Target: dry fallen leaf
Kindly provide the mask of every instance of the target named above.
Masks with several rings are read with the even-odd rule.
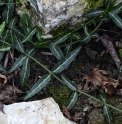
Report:
[[[3,85],[1,89],[0,87],[0,101],[2,101],[2,102],[7,104],[12,103],[19,101],[20,98],[19,98],[18,94],[24,93],[15,86],[5,85],[4,84],[4,88]]]
[[[73,121],[76,122],[80,119],[81,119],[82,116],[84,116],[83,113],[79,112],[81,113],[75,113],[72,117],[70,114],[68,110],[65,106],[62,106],[62,111],[63,113],[68,119]]]
[[[82,81],[84,81],[85,79],[86,83],[84,86],[84,90],[86,90],[90,87],[89,86],[88,87],[89,83],[93,84],[93,89],[95,90],[101,87],[103,89],[104,89],[107,94],[112,95],[114,92],[115,94],[116,88],[119,84],[119,81],[111,78],[106,77],[105,75],[107,74],[106,71],[97,69],[98,68],[94,68],[92,73],[89,77],[89,75],[87,75],[84,77],[83,77]]]
[[[84,81],[85,79],[86,83],[84,87],[84,90],[87,90],[88,88],[88,84],[91,83],[93,84],[94,89],[98,89],[99,88],[97,87],[102,85],[102,81],[107,79],[107,77],[106,77],[102,74],[107,74],[104,70],[100,70],[96,68],[94,68],[91,75],[89,75],[91,76],[87,75],[84,77],[83,77],[82,81]]]

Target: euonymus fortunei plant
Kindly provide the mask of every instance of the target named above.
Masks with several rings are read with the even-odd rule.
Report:
[[[63,76],[63,72],[70,64],[78,54],[80,52],[81,46],[82,44],[87,43],[94,37],[98,38],[99,36],[96,32],[96,31],[102,23],[104,21],[109,20],[107,19],[112,19],[118,27],[122,28],[122,20],[118,15],[122,10],[122,3],[121,3],[117,6],[113,7],[110,0],[104,0],[104,5],[101,7],[90,11],[84,14],[83,13],[83,18],[88,18],[88,21],[85,21],[81,26],[74,30],[66,32],[57,38],[49,40],[46,40],[41,37],[41,32],[39,28],[35,26],[36,27],[32,27],[30,18],[27,13],[23,13],[21,19],[23,26],[19,26],[19,20],[18,16],[16,16],[14,11],[15,9],[15,5],[18,3],[14,3],[14,0],[6,0],[4,1],[0,0],[0,6],[4,7],[3,11],[2,12],[2,22],[0,26],[0,60],[2,59],[5,52],[11,50],[11,51],[15,51],[16,50],[20,52],[20,56],[17,58],[15,62],[9,70],[6,70],[0,63],[0,71],[6,73],[11,73],[17,69],[17,68],[22,67],[20,74],[20,86],[21,88],[25,87],[27,82],[30,75],[30,58],[34,61],[47,71],[47,74],[41,77],[33,86],[28,92],[24,99],[25,100],[33,96],[37,93],[49,83],[52,77],[52,76],[65,85],[71,89],[73,93],[72,94],[67,105],[67,107],[69,110],[73,107],[76,102],[78,98],[78,94],[83,94],[99,102],[104,104],[104,105],[103,109],[109,123],[110,123],[112,119],[111,119],[109,107],[120,112],[122,112],[122,110],[106,103],[106,98],[104,93],[102,92],[99,97],[99,99],[96,98],[83,91],[78,89],[64,74]],[[50,70],[45,66],[34,58],[33,56],[35,55],[37,48],[41,48],[48,47],[48,44],[50,50],[57,59],[58,61],[56,65]],[[89,24],[95,23],[95,20],[99,18],[99,20],[100,20],[98,24],[96,23],[95,29],[90,32],[88,28]],[[81,45],[73,50],[71,52],[71,46],[76,43],[80,43]],[[82,36],[76,32],[80,29],[83,28],[84,32],[84,36]],[[31,0],[31,1],[38,11],[38,7],[37,5],[36,0]],[[65,47],[66,49],[66,54],[64,54],[61,48],[61,47]],[[58,77],[57,74],[60,75],[61,78]]]

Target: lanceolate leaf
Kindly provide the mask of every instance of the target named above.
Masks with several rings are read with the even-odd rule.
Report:
[[[112,12],[116,14],[120,13],[122,10],[122,3],[119,3],[114,9]]]
[[[70,65],[70,64],[79,52],[81,48],[82,47],[79,47],[77,48],[71,52],[69,53],[64,57],[54,66],[52,70],[53,72],[53,73],[57,74],[61,72]]]
[[[15,18],[12,18],[9,22],[8,26],[9,28],[13,28],[17,22],[18,21],[18,17],[13,17]]]
[[[22,41],[22,43],[26,42],[26,41],[30,40],[31,37],[36,33],[37,29],[37,27],[36,27],[32,29],[25,37]]]
[[[49,46],[50,42],[50,40],[43,39],[40,41],[38,41],[33,45],[37,48],[43,48],[47,46]]]
[[[30,67],[29,58],[25,58],[27,59],[25,60],[20,74],[20,82],[21,88],[25,86],[30,75]]]
[[[66,107],[67,107],[68,110],[70,110],[75,104],[78,98],[78,93],[76,92],[74,92],[71,96],[69,101]]]
[[[44,87],[48,84],[51,79],[51,75],[49,74],[42,76],[41,79],[38,80],[33,86],[24,98],[24,100],[25,100],[31,97],[37,93]]]
[[[14,9],[15,4],[10,4],[15,2],[12,0],[5,0],[6,4],[7,2],[8,4],[7,3],[4,10],[2,14],[2,18],[5,22],[6,20],[6,23],[8,23],[10,19],[11,19],[13,15]]]
[[[83,18],[89,18],[96,17],[102,15],[103,11],[104,10],[99,8],[97,9],[91,10],[88,12],[82,15]]]
[[[63,43],[65,41],[70,37],[71,33],[72,32],[67,32],[63,34],[61,35],[63,36],[61,36],[55,40],[54,44],[58,45],[59,44]]]
[[[25,38],[24,37],[24,36],[21,30],[15,27],[13,27],[13,29],[15,33],[16,35],[17,33],[17,36],[21,39]]]
[[[18,68],[22,65],[23,65],[24,61],[25,61],[26,57],[25,55],[21,54],[17,59],[10,69],[9,72],[10,73],[17,69]]]
[[[23,64],[27,57],[25,55],[21,54],[17,59],[10,69],[9,72],[10,73],[17,69],[18,68],[22,65],[23,65]],[[35,54],[35,49],[34,48],[32,49],[27,53],[32,56]]]
[[[63,57],[64,57],[63,53],[59,47],[57,46],[59,45],[56,45],[52,43],[51,42],[50,47],[51,53],[59,60]]]
[[[4,67],[0,64],[0,72],[7,72]]]
[[[112,12],[109,12],[109,17],[113,20],[116,25],[122,29],[122,19],[117,15]]]
[[[73,39],[77,40],[81,40],[82,39],[81,35],[77,33],[73,33],[72,36]]]
[[[30,26],[30,21],[31,23],[30,18],[27,13],[23,13],[22,18],[22,20],[25,26],[28,27]]]
[[[112,122],[112,115],[109,107],[105,105],[103,108],[103,111],[105,116],[108,123],[109,124],[113,123]]]
[[[104,0],[103,3],[105,7],[109,5],[110,4],[110,0]]]
[[[14,36],[16,45],[15,46],[16,49],[22,53],[24,53],[24,48],[20,39],[20,38],[15,35]]]
[[[0,25],[0,37],[3,32],[5,27],[5,26],[5,21],[1,23],[3,24]]]
[[[74,84],[67,78],[63,75],[61,75],[61,77],[64,82],[64,84],[68,86],[71,90],[76,91],[77,89],[78,88],[74,85],[76,84]]]

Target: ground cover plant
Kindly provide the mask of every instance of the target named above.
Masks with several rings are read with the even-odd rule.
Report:
[[[103,7],[92,10],[83,14],[83,18],[87,18],[87,21],[86,21],[76,29],[67,31],[58,37],[54,39],[43,39],[41,36],[42,33],[38,26],[31,26],[31,21],[29,15],[23,12],[22,17],[17,16],[15,10],[16,4],[20,4],[12,0],[7,0],[3,1],[1,0],[0,5],[2,8],[1,12],[1,16],[0,23],[1,21],[0,30],[0,58],[1,62],[0,66],[1,76],[0,74],[1,82],[0,86],[1,92],[1,96],[0,100],[4,103],[11,103],[19,101],[27,100],[33,97],[37,94],[51,82],[54,78],[60,83],[68,87],[71,91],[71,95],[67,103],[63,108],[64,114],[70,119],[76,121],[82,114],[72,116],[68,111],[71,110],[76,103],[78,99],[79,95],[83,94],[89,98],[103,104],[103,111],[106,118],[107,122],[111,124],[113,119],[111,114],[111,110],[122,112],[121,109],[107,103],[107,99],[106,94],[110,95],[115,94],[122,94],[119,78],[121,78],[121,44],[118,51],[119,53],[119,57],[114,47],[111,36],[105,35],[101,36],[98,31],[100,26],[104,23],[111,20],[122,30],[122,22],[120,14],[122,10],[122,3],[114,7],[112,2],[109,0],[104,0]],[[116,75],[116,79],[107,76],[107,72],[105,70],[94,67],[91,75],[82,73],[83,76],[82,81],[85,81],[83,88],[79,89],[79,87],[74,83],[67,77],[66,77],[65,73],[70,65],[77,57],[82,49],[86,47],[84,46],[88,44],[93,40],[97,42],[101,40],[104,46],[108,51],[116,66],[118,70],[118,74]],[[47,48],[55,58],[56,62],[51,69],[47,69],[47,65],[45,65],[40,62],[34,57],[40,48],[42,49]],[[31,74],[31,60],[36,63],[47,72],[43,75],[42,74],[40,78],[34,82],[33,86],[29,89],[26,88]],[[97,93],[99,89],[99,95],[95,96],[88,94],[92,91]],[[115,92],[120,85],[119,93]],[[36,1],[32,0],[32,3],[36,6]],[[91,24],[95,24],[91,27],[92,30],[89,28]],[[12,89],[12,85],[14,88],[14,92]],[[6,99],[7,96],[10,99]],[[13,91],[14,95],[12,97]],[[17,81],[14,80],[17,79]]]

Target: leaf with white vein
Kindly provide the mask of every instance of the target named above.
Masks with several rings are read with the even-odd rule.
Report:
[[[109,12],[109,17],[113,20],[116,25],[122,29],[122,19],[117,15],[112,12]]]
[[[25,97],[24,96],[24,100],[25,100],[31,97],[37,93],[44,87],[48,84],[51,79],[51,75],[49,74],[47,74],[43,76],[42,75],[41,79],[38,80],[29,91]]]
[[[3,32],[5,27],[5,26],[5,21],[1,23],[3,24],[0,25],[0,37]]]
[[[20,82],[21,88],[25,86],[30,75],[30,65],[29,58],[25,58],[27,59],[25,60],[20,74]]]
[[[0,64],[0,72],[7,72],[4,67]]]
[[[30,40],[30,39],[37,31],[37,27],[34,28],[26,35],[22,41],[22,43],[23,43]]]
[[[59,60],[63,57],[64,57],[63,53],[59,47],[57,46],[59,45],[56,45],[52,43],[51,42],[50,47],[51,53]]]
[[[111,11],[116,14],[117,14],[121,12],[122,10],[122,3],[120,3],[114,8],[115,9]]]
[[[71,90],[76,91],[77,89],[78,88],[74,85],[76,84],[74,84],[66,77],[67,76],[61,75],[61,77],[65,85],[67,85]]]
[[[73,106],[74,106],[77,101],[78,97],[78,93],[76,92],[74,92],[71,96],[69,101],[68,102],[67,106],[66,106],[69,111]]]
[[[71,52],[69,53],[64,57],[54,66],[52,70],[53,72],[53,73],[57,74],[61,72],[69,66],[70,64],[74,59],[79,52],[81,48],[82,47],[79,47],[77,48]]]

